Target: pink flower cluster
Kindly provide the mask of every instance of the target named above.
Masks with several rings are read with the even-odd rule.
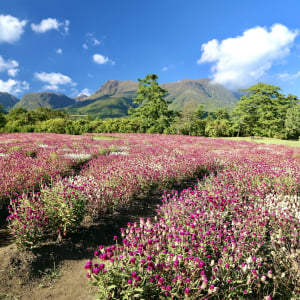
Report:
[[[299,175],[300,167],[298,155],[299,150],[275,146],[265,148],[251,144],[220,141],[221,147],[212,140],[203,140],[195,138],[194,143],[201,142],[211,147],[209,153],[214,153],[214,157],[223,167],[218,173],[207,178],[194,189],[188,189],[182,192],[164,193],[163,203],[158,209],[158,216],[154,221],[141,219],[139,223],[128,224],[127,229],[121,229],[122,243],[106,248],[102,246],[94,254],[100,262],[94,264],[90,261],[85,267],[89,271],[87,275],[99,288],[99,292],[104,299],[122,298],[122,295],[132,295],[135,291],[141,298],[194,299],[290,299],[299,297],[300,289],[300,237],[299,202],[295,196],[300,188]],[[280,206],[275,205],[278,198],[282,199]],[[118,282],[114,289],[109,287]]]

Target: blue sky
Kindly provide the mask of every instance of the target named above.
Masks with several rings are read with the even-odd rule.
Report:
[[[108,80],[136,80],[150,73],[158,74],[160,83],[190,79],[209,78],[231,89],[246,88],[258,82],[264,82],[279,86],[285,94],[291,93],[300,97],[300,0],[275,1],[271,0],[253,0],[249,1],[233,0],[212,0],[208,1],[194,0],[113,0],[77,0],[1,0],[0,11],[0,92],[8,92],[20,98],[24,93],[47,91],[59,92],[74,97],[82,93],[92,94]]]

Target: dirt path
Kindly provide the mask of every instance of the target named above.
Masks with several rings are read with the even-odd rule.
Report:
[[[68,299],[77,300],[90,300],[95,299],[95,293],[90,293],[91,289],[86,278],[86,273],[84,266],[87,260],[93,258],[93,253],[99,244],[105,245],[109,245],[113,244],[113,235],[120,235],[120,227],[126,227],[128,222],[138,221],[140,217],[145,218],[155,216],[157,204],[161,203],[161,192],[153,194],[145,199],[136,201],[129,209],[114,213],[104,217],[96,224],[88,226],[84,226],[77,232],[59,244],[53,243],[49,243],[33,250],[31,254],[24,255],[18,252],[15,245],[10,242],[7,238],[7,230],[0,231],[0,299],[37,300],[47,299],[64,300]]]

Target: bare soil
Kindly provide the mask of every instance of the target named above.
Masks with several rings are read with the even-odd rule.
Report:
[[[83,300],[89,300],[96,299],[95,291],[88,283],[84,266],[87,260],[92,259],[94,252],[100,244],[108,246],[114,243],[113,238],[114,235],[120,236],[120,227],[126,227],[128,222],[132,222],[139,221],[140,217],[147,218],[156,215],[157,204],[161,204],[161,191],[156,191],[150,195],[141,197],[132,203],[130,207],[103,217],[96,223],[83,225],[73,234],[69,236],[60,243],[50,241],[32,250],[25,253],[18,251],[10,235],[9,231],[5,228],[0,228],[0,299],[15,300],[30,300],[53,299],[58,300],[62,299]],[[180,191],[184,187],[193,186],[196,182],[189,181],[175,188]]]

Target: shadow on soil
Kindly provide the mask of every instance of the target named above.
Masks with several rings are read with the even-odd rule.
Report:
[[[127,208],[102,217],[99,221],[88,225],[81,226],[77,231],[66,238],[60,243],[52,242],[48,242],[38,247],[33,249],[26,254],[26,259],[23,255],[20,257],[17,252],[10,257],[10,265],[15,268],[20,268],[24,270],[22,278],[23,282],[34,280],[34,278],[39,277],[55,264],[58,266],[62,263],[71,260],[93,259],[93,253],[100,244],[107,246],[114,244],[113,236],[120,236],[120,227],[126,227],[128,222],[132,222],[139,221],[139,218],[155,217],[157,205],[161,204],[162,196],[162,191],[156,191],[137,199]],[[176,186],[172,186],[172,189],[180,191],[185,188],[192,187],[197,184],[197,180],[187,181]],[[5,243],[8,244],[12,242],[9,238]]]

